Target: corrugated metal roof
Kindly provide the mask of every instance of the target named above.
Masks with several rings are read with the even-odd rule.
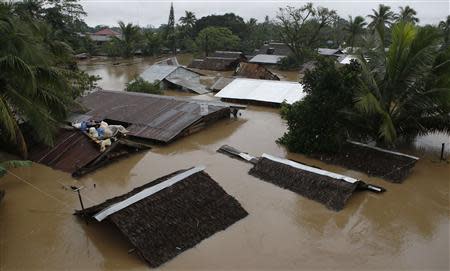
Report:
[[[263,54],[267,54],[268,52],[273,51],[271,54],[278,55],[287,56],[292,53],[292,51],[287,44],[284,43],[273,42],[266,44],[265,44],[257,51]]]
[[[160,64],[156,64],[158,65],[153,65],[148,68],[141,73],[140,75],[144,80],[152,83],[156,81],[161,81],[166,78],[166,77],[180,67],[177,67],[179,66]]]
[[[97,145],[79,130],[67,130],[61,129],[55,139],[53,147],[42,145],[35,146],[30,148],[29,160],[36,162],[70,173],[74,172],[78,169],[86,166],[87,165],[101,154],[99,145]]]
[[[99,120],[106,119],[128,123],[131,125],[126,128],[130,131],[129,135],[145,139],[155,140],[161,142],[169,142],[184,132],[184,130],[196,123],[206,116],[201,115],[200,107],[204,104],[208,105],[208,115],[222,110],[229,111],[229,106],[223,103],[194,100],[190,99],[157,95],[117,91],[105,91],[103,90],[92,93],[87,96],[81,98],[80,101],[88,110],[85,114],[90,115]]]
[[[272,64],[278,64],[279,61],[286,56],[280,55],[279,55],[260,54],[259,54],[255,56],[248,62],[253,63]]]
[[[273,80],[280,80],[279,77],[270,71],[264,66],[256,63],[251,63],[241,62],[237,68],[235,74],[237,76],[248,78],[258,79]]]
[[[317,50],[320,55],[330,56],[338,54],[343,54],[343,52],[339,49],[322,48],[318,48]]]
[[[176,57],[169,57],[171,58],[164,59],[154,63],[154,65],[160,65],[158,64],[168,65],[179,66],[179,63]]]
[[[303,91],[303,85],[296,82],[292,82],[268,80],[249,79],[237,78],[214,96],[229,99],[266,102],[279,104],[285,101],[290,104],[300,100],[306,95]]]
[[[206,87],[206,86],[200,83],[200,75],[196,78],[184,78],[173,76],[169,76],[165,79],[171,83],[194,92],[198,94],[205,94],[209,92],[210,92]]]
[[[236,78],[231,78],[221,77],[209,88],[213,91],[219,91],[221,90],[235,79]]]
[[[207,57],[204,59],[194,59],[188,67],[191,68],[201,69],[208,70],[223,71],[234,70],[241,60],[241,58],[218,57]]]

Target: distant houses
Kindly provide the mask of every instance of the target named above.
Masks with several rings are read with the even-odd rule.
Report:
[[[204,70],[225,71],[230,71],[235,70],[239,63],[243,62],[247,62],[247,58],[242,52],[224,51],[217,51],[211,56],[209,56],[202,59],[195,59],[187,66],[190,68],[200,69]]]
[[[88,35],[91,39],[99,45],[100,45],[109,41],[114,37],[121,39],[122,37],[121,33],[116,32],[109,28],[105,28],[101,30],[94,33],[88,33]]]
[[[165,89],[172,88],[195,93],[198,94],[204,94],[209,92],[205,85],[200,82],[202,74],[184,67],[175,65],[159,64],[155,64],[147,68],[142,74],[141,72],[140,77],[149,82],[154,83],[158,82],[161,89]]]

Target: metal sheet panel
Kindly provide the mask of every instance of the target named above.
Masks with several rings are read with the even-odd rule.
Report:
[[[173,65],[168,65],[160,64],[158,65],[153,65],[148,68],[141,73],[140,75],[144,80],[152,83],[156,81],[161,81],[165,78],[170,74],[175,71],[178,67]]]
[[[223,103],[194,100],[185,98],[117,91],[98,91],[81,98],[80,101],[89,111],[85,114],[93,116],[97,120],[109,119],[120,122],[130,123],[127,128],[132,136],[163,142],[169,142],[180,134],[187,128],[206,116],[201,115],[200,108],[202,104],[208,104],[208,115],[229,107],[230,106]]]
[[[272,64],[276,64],[283,58],[287,56],[278,55],[260,54],[259,54],[255,56],[248,62],[253,63]]]
[[[216,94],[216,97],[241,100],[248,100],[265,102],[276,103],[281,103],[285,101],[290,104],[300,100],[306,95],[303,91],[303,85],[296,82],[292,82],[268,80],[247,79],[237,78]]]

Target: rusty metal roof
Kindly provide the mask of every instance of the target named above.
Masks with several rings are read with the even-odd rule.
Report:
[[[262,65],[255,63],[251,63],[241,62],[238,66],[235,73],[236,76],[255,79],[276,80],[280,80],[279,77]]]
[[[67,130],[61,129],[55,139],[54,146],[52,147],[40,145],[30,148],[29,159],[35,162],[43,164],[69,173],[73,173],[78,169],[87,165],[101,154],[99,146],[97,145],[80,131],[76,130]]]
[[[200,121],[209,115],[221,111],[224,116],[229,112],[229,106],[223,103],[194,100],[190,99],[157,95],[118,91],[107,91],[103,90],[89,94],[88,96],[82,97],[80,101],[88,110],[85,114],[91,116],[95,119],[100,120],[107,119],[130,124],[127,128],[130,132],[129,135],[140,138],[152,140],[167,143],[183,133],[186,129]],[[201,110],[202,106],[207,108],[207,112],[202,115]]]

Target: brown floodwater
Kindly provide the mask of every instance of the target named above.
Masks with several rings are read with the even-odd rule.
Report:
[[[228,193],[236,198],[248,212],[248,216],[176,257],[159,268],[163,270],[235,270],[354,269],[359,270],[392,269],[449,270],[450,163],[438,161],[441,142],[450,143],[449,136],[431,135],[419,138],[405,151],[421,157],[410,176],[401,184],[394,184],[360,173],[287,152],[274,142],[286,131],[286,124],[280,119],[278,109],[250,106],[236,119],[223,120],[197,133],[166,146],[156,146],[151,150],[114,163],[76,181],[65,173],[37,164],[29,168],[13,169],[11,173],[0,179],[0,189],[6,190],[6,196],[0,204],[0,270],[148,270],[147,265],[134,254],[129,254],[130,244],[110,225],[93,223],[88,225],[71,214],[79,207],[77,195],[64,187],[68,185],[84,186],[82,194],[85,205],[90,206],[111,197],[127,192],[133,188],[177,170],[201,164],[206,166],[206,170]],[[297,160],[358,178],[385,187],[388,191],[380,195],[365,192],[355,193],[342,212],[334,212],[315,202],[248,175],[250,165],[215,152],[224,143],[258,156],[264,152]],[[99,83],[101,87],[120,90],[124,83],[147,64],[140,62],[126,67],[101,66],[90,63],[88,69],[95,70],[100,74],[108,74],[108,78]],[[200,99],[215,99],[209,95],[200,95]]]

